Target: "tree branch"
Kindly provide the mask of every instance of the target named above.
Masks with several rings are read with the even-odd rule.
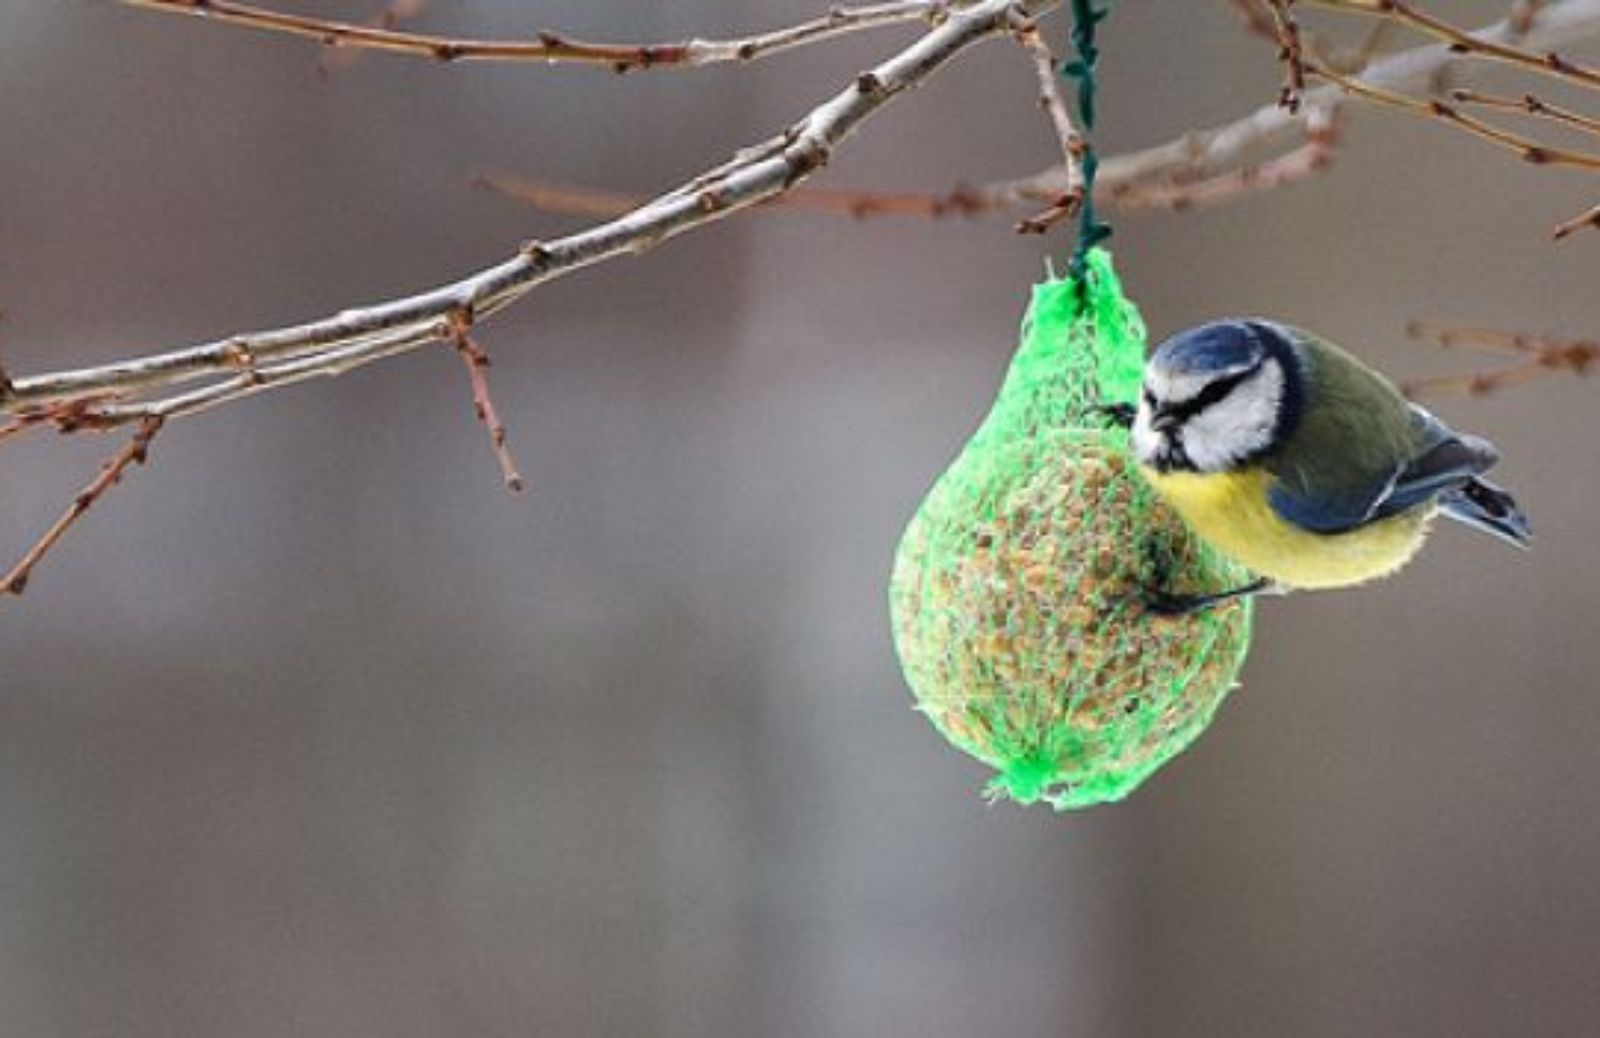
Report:
[[[1446,350],[1464,346],[1518,358],[1520,362],[1493,370],[1410,380],[1401,386],[1408,396],[1447,392],[1465,392],[1475,395],[1482,395],[1552,374],[1565,373],[1587,376],[1600,362],[1600,342],[1556,336],[1503,331],[1473,326],[1458,326],[1426,321],[1413,321],[1406,330],[1411,337],[1431,340]]]
[[[899,95],[920,84],[970,46],[1010,30],[1015,16],[1035,17],[1057,7],[1060,0],[984,0],[954,10],[946,20],[803,117],[780,136],[740,155],[709,173],[617,219],[558,240],[527,244],[516,256],[451,284],[375,306],[348,310],[315,322],[234,336],[173,351],[92,368],[20,378],[0,389],[0,413],[22,415],[87,397],[120,399],[88,407],[88,418],[102,425],[185,415],[270,388],[320,375],[334,374],[450,336],[449,318],[465,313],[475,320],[492,314],[542,283],[620,256],[641,253],[667,239],[785,193],[823,167],[836,147]],[[147,398],[161,390],[202,378],[211,384],[185,393]]]
[[[897,216],[936,219],[951,216],[971,216],[989,213],[1013,202],[1002,203],[983,195],[984,188],[958,186],[945,193],[873,191],[798,187],[767,200],[761,206],[862,219],[884,216]],[[610,219],[623,214],[647,201],[644,195],[588,186],[561,183],[508,173],[486,173],[473,177],[473,186],[547,213]]]
[[[1525,161],[1536,164],[1570,165],[1582,168],[1600,170],[1600,155],[1547,145],[1526,136],[1495,126],[1438,99],[1423,100],[1369,84],[1326,67],[1307,62],[1306,73],[1327,80],[1354,95],[1370,101],[1450,125],[1490,143],[1512,151]]]
[[[1272,19],[1273,30],[1280,47],[1280,59],[1284,66],[1284,84],[1281,89],[1279,103],[1292,114],[1299,110],[1305,87],[1305,70],[1300,28],[1291,8],[1294,0],[1266,0]]]
[[[1457,103],[1477,106],[1504,111],[1517,112],[1566,126],[1577,131],[1594,136],[1600,136],[1600,119],[1545,101],[1530,92],[1516,98],[1489,94],[1467,89],[1456,89],[1451,92],[1451,99]]]
[[[1279,155],[1208,174],[1181,167],[1172,174],[1142,171],[1144,153],[1104,159],[1095,192],[1098,205],[1129,214],[1156,209],[1179,211],[1225,203],[1248,193],[1288,187],[1326,170],[1335,159],[1341,140],[1337,108],[1307,111],[1305,140]],[[765,206],[860,219],[894,216],[921,219],[986,216],[1041,205],[1053,206],[1063,201],[1060,166],[1037,176],[978,185],[959,185],[943,192],[899,192],[864,190],[798,188],[768,201]],[[580,185],[563,184],[510,174],[493,173],[476,176],[472,184],[543,212],[594,217],[616,216],[643,201],[640,195]],[[1034,230],[1030,219],[1016,228],[1024,233]]]
[[[1233,122],[1190,133],[1154,148],[1102,161],[1098,183],[1115,199],[1117,192],[1135,189],[1165,176],[1202,177],[1236,166],[1254,149],[1282,149],[1282,138],[1299,130],[1304,132],[1309,119],[1338,109],[1346,99],[1341,85],[1330,83],[1305,91],[1302,111],[1292,114],[1276,104],[1266,105]],[[1527,24],[1516,11],[1510,17],[1466,35],[1481,43],[1495,48],[1515,40],[1532,54],[1600,34],[1600,0],[1563,0],[1542,5]],[[1447,70],[1480,53],[1465,53],[1444,42],[1421,45],[1376,59],[1361,73],[1348,78],[1363,86],[1395,93],[1429,87]],[[1046,197],[1061,190],[1065,173],[1059,167],[975,191],[981,200],[991,195],[1019,199]]]
[[[1543,50],[1531,40],[1521,47],[1515,42],[1533,34],[1539,19],[1548,13],[1526,5],[1514,9],[1504,24],[1508,31],[1494,36],[1463,29],[1417,9],[1402,0],[1308,0],[1325,8],[1389,19],[1434,37],[1458,53],[1509,64],[1543,74],[1552,75],[1586,87],[1600,87],[1600,71],[1571,62],[1552,50]]]
[[[971,45],[1009,31],[1058,6],[1060,0],[978,0],[958,7],[919,39],[869,71],[772,140],[745,151],[688,184],[607,223],[552,242],[527,244],[513,257],[454,283],[376,306],[350,310],[307,324],[253,333],[99,367],[12,380],[0,373],[0,412],[13,420],[0,425],[0,440],[41,424],[53,424],[66,433],[137,423],[133,436],[9,573],[0,578],[0,594],[21,592],[34,568],[70,528],[132,465],[144,462],[150,441],[167,421],[305,379],[334,375],[434,342],[450,342],[466,364],[478,416],[488,430],[508,486],[519,490],[522,481],[506,447],[504,428],[490,399],[485,374],[488,357],[468,333],[474,322],[501,309],[544,282],[623,255],[641,253],[666,239],[787,193],[827,163],[835,148],[898,96],[921,84]],[[193,0],[184,6],[217,11],[217,0]],[[873,7],[880,16],[912,4]],[[123,0],[149,6],[154,0]]]
[[[80,492],[62,515],[0,580],[0,594],[21,595],[36,567],[65,534],[109,489],[119,483],[123,475],[131,466],[144,464],[147,458],[149,445],[162,426],[162,419],[153,417],[143,419],[127,444],[103,465],[98,475]]]
[[[1600,203],[1573,217],[1563,221],[1553,228],[1551,234],[1554,240],[1560,241],[1587,227],[1600,227]]]
[[[506,429],[493,402],[488,386],[487,373],[491,363],[488,355],[471,336],[467,318],[458,315],[450,321],[451,340],[467,371],[471,388],[475,414],[490,436],[492,447],[499,462],[506,487],[513,492],[522,492],[524,482],[507,443]]]
[[[429,4],[430,0],[389,0],[384,9],[369,21],[369,25],[389,30],[397,29],[404,21],[417,17]],[[319,75],[327,77],[357,61],[367,51],[353,47],[341,47],[324,43],[316,64],[316,70]]]
[[[599,65],[621,72],[659,68],[686,68],[745,62],[861,30],[917,21],[940,23],[958,7],[956,0],[900,0],[856,6],[834,6],[824,15],[796,25],[746,37],[727,39],[697,39],[665,44],[620,44],[583,41],[544,31],[531,40],[494,41],[455,38],[399,30],[391,24],[363,25],[283,12],[232,0],[113,0],[124,5],[168,14],[193,16],[267,32],[312,40],[325,46],[378,51],[439,61],[530,62]]]
[[[304,325],[246,334],[121,363],[23,378],[0,390],[0,413],[20,414],[83,397],[128,396],[202,378],[229,377],[197,391],[149,402],[100,407],[107,421],[126,422],[153,414],[178,417],[275,386],[350,369],[448,336],[447,315],[467,309],[483,317],[546,280],[629,253],[751,205],[783,198],[819,166],[828,152],[896,92],[923,79],[965,47],[1008,28],[1012,6],[991,0],[958,11],[911,47],[806,117],[790,131],[739,156],[678,190],[601,226],[540,246],[452,285],[378,306],[350,311]],[[1279,138],[1338,108],[1343,94],[1338,84],[1308,90],[1299,114],[1269,104],[1234,122],[1190,134],[1151,149],[1102,161],[1099,183],[1110,204],[1175,175],[1190,182],[1226,175],[1252,149],[1276,146]],[[861,215],[892,211],[936,215],[1008,209],[1060,199],[1070,190],[1070,170],[1059,165],[1033,176],[938,195],[837,193],[795,194],[795,204]],[[1566,0],[1545,6],[1526,29],[1508,19],[1472,35],[1487,42],[1515,39],[1534,49],[1600,32],[1600,0]],[[1357,82],[1396,91],[1426,84],[1462,56],[1443,43],[1405,50],[1373,62]],[[1033,17],[1059,5],[1037,0],[1019,7]],[[236,371],[239,356],[253,357],[253,369],[243,378]],[[1600,218],[1586,213],[1574,226]]]
[[[1348,99],[1339,83],[1329,83],[1305,91],[1300,112],[1290,113],[1274,102],[1231,122],[1194,132],[1144,150],[1102,159],[1096,199],[1113,208],[1184,208],[1183,187],[1209,181],[1217,187],[1231,179],[1251,179],[1249,155],[1267,149],[1278,156],[1253,165],[1273,170],[1301,166],[1301,175],[1254,177],[1253,184],[1261,189],[1292,182],[1327,166],[1333,151],[1307,147],[1318,137],[1318,123],[1327,124]],[[1031,175],[936,193],[853,191],[798,191],[775,200],[775,204],[861,217],[884,215],[939,217],[1010,211],[1059,199],[1069,190],[1070,172],[1060,164]],[[1600,0],[1564,0],[1541,6],[1529,21],[1526,10],[1470,34],[1475,39],[1492,43],[1515,40],[1534,50],[1600,35]],[[1375,58],[1357,74],[1346,74],[1356,84],[1395,93],[1425,88],[1469,56],[1444,43],[1422,45]],[[608,214],[636,200],[634,196],[501,175],[479,178],[480,184],[552,212]],[[1563,235],[1583,226],[1600,226],[1599,206],[1564,225]],[[1199,205],[1240,196],[1241,191],[1205,192],[1194,200]],[[1300,143],[1285,144],[1284,137],[1300,133]]]
[[[1017,224],[1018,232],[1041,234],[1078,213],[1084,204],[1087,186],[1083,163],[1087,145],[1073,121],[1060,86],[1060,74],[1055,56],[1031,19],[1015,24],[1014,36],[1031,57],[1039,87],[1039,103],[1048,115],[1062,150],[1065,189],[1046,211]]]
[[[1335,160],[1340,143],[1339,112],[1335,110],[1323,113],[1307,126],[1307,141],[1291,150],[1260,162],[1246,164],[1209,176],[1128,183],[1118,186],[1116,195],[1108,204],[1127,212],[1155,209],[1186,211],[1227,203],[1249,194],[1281,189],[1314,177],[1329,168]]]

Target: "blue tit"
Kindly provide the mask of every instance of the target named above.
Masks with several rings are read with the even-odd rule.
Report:
[[[1146,362],[1142,398],[1133,417],[1132,442],[1146,479],[1203,541],[1265,579],[1239,592],[1278,588],[1328,588],[1354,585],[1390,574],[1410,560],[1422,545],[1433,517],[1440,513],[1525,548],[1531,539],[1527,519],[1509,493],[1480,477],[1498,461],[1498,451],[1484,439],[1452,431],[1429,412],[1407,401],[1389,381],[1341,349],[1310,333],[1264,320],[1225,320],[1185,331],[1160,344]]]

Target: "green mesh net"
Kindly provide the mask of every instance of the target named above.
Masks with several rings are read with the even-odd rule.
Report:
[[[895,645],[919,707],[950,742],[998,771],[986,792],[1025,803],[1045,801],[1062,810],[1120,799],[1201,734],[1232,687],[1248,648],[1252,607],[1237,601],[1185,616],[1151,614],[1141,603],[1144,588],[1181,595],[1217,592],[1240,586],[1252,576],[1201,545],[1143,481],[1130,454],[1128,433],[1108,422],[1101,407],[1138,399],[1145,342],[1144,322],[1123,292],[1105,249],[1088,254],[1083,280],[1053,280],[1036,287],[1019,347],[993,410],[914,515],[898,549],[890,590]]]

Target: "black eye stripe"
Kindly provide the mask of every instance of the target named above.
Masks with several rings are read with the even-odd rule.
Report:
[[[1260,362],[1244,370],[1209,383],[1194,397],[1188,400],[1162,407],[1161,412],[1183,422],[1205,409],[1221,401],[1234,389],[1256,373],[1260,367]]]

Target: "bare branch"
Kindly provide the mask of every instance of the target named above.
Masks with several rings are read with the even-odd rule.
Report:
[[[866,219],[882,216],[897,216],[936,219],[952,216],[975,216],[994,212],[1021,204],[1025,199],[998,198],[979,187],[958,186],[945,193],[879,191],[798,187],[761,203],[761,207]],[[607,218],[621,215],[647,201],[643,195],[580,185],[562,184],[541,179],[502,173],[490,173],[473,178],[473,185],[545,213]]]
[[[1039,87],[1039,103],[1048,115],[1062,149],[1065,189],[1044,212],[1023,221],[1016,228],[1019,232],[1041,234],[1076,215],[1082,209],[1087,189],[1083,161],[1087,146],[1083,137],[1074,124],[1061,88],[1056,57],[1031,19],[1017,23],[1014,29],[1014,36],[1031,57]]]
[[[1296,63],[1304,52],[1318,53],[1322,60],[1348,72],[1361,72],[1376,54],[1382,49],[1395,25],[1391,22],[1380,20],[1362,42],[1352,47],[1321,38],[1289,16],[1293,0],[1282,0],[1282,17],[1277,10],[1277,0],[1229,0],[1248,32],[1278,45],[1281,60],[1286,62],[1286,85],[1293,87],[1296,98],[1304,91],[1303,72],[1288,61],[1288,50],[1294,50]],[[1285,40],[1285,29],[1293,29],[1293,40]]]
[[[1600,203],[1574,217],[1558,224],[1552,231],[1552,238],[1559,241],[1564,239],[1586,227],[1600,227]]]
[[[440,61],[531,62],[598,65],[622,72],[659,68],[688,68],[719,64],[745,62],[861,30],[918,21],[937,24],[949,16],[955,6],[952,0],[900,0],[849,7],[836,5],[825,14],[798,25],[741,38],[692,40],[660,44],[620,44],[583,41],[544,31],[531,40],[493,41],[455,38],[397,30],[392,24],[362,25],[278,11],[232,0],[113,0],[124,5],[170,14],[193,16],[277,34],[309,39],[329,47],[379,51]]]
[[[1298,111],[1305,86],[1304,58],[1301,42],[1300,29],[1291,9],[1294,0],[1266,0],[1271,14],[1274,33],[1280,46],[1280,58],[1285,68],[1285,81],[1280,93],[1279,104],[1292,114]]]
[[[0,580],[0,594],[22,595],[35,568],[68,531],[110,488],[118,483],[129,466],[145,464],[150,443],[161,428],[162,422],[160,418],[147,418],[142,421],[126,445],[104,464],[99,474],[81,491],[62,515]]]
[[[1481,351],[1520,356],[1536,355],[1550,339],[1525,333],[1500,331],[1477,326],[1450,324],[1438,321],[1414,320],[1407,325],[1406,334],[1412,338],[1428,340],[1447,350],[1453,350],[1463,347],[1473,348]]]
[[[24,418],[13,418],[0,427],[0,444],[35,427],[40,423]]]
[[[1530,93],[1515,98],[1488,94],[1468,89],[1457,89],[1451,92],[1451,99],[1457,103],[1507,111],[1519,112],[1566,126],[1587,134],[1600,136],[1600,119],[1548,102]]]
[[[451,315],[488,316],[547,281],[620,256],[641,253],[667,239],[786,193],[825,165],[835,148],[898,96],[929,77],[970,46],[1010,30],[1015,16],[1033,17],[1057,7],[1060,0],[983,0],[955,11],[939,25],[816,108],[778,138],[617,219],[558,240],[526,245],[516,256],[451,284],[379,305],[349,310],[308,324],[244,334],[147,357],[86,369],[17,379],[0,404],[0,413],[13,414],[83,397],[113,395],[126,402],[95,406],[100,422],[128,422],[150,416],[175,417],[293,381],[342,371],[447,337]],[[137,403],[132,398],[198,379],[211,379],[210,385],[182,394]]]
[[[0,413],[15,414],[32,407],[111,392],[124,397],[196,379],[235,375],[230,385],[200,391],[202,399],[184,401],[182,407],[206,406],[275,384],[326,373],[315,362],[283,371],[269,366],[319,354],[350,367],[444,337],[437,326],[448,314],[467,309],[482,318],[542,282],[620,255],[640,251],[665,238],[783,194],[815,171],[833,147],[900,90],[922,79],[970,44],[1010,27],[1011,5],[990,0],[960,9],[902,53],[819,108],[783,135],[624,217],[555,242],[533,246],[501,264],[442,288],[374,307],[349,311],[309,324],[240,336],[123,363],[17,379],[11,395],[0,401]],[[1101,164],[1101,182],[1111,198],[1124,187],[1179,173],[1194,180],[1231,167],[1251,148],[1273,146],[1286,133],[1305,126],[1305,116],[1267,105],[1241,120]],[[1425,83],[1462,56],[1447,46],[1431,44],[1376,60],[1359,82],[1396,91]],[[1035,176],[958,193],[961,201],[941,211],[971,211],[1063,196],[1068,172],[1058,166]],[[1522,41],[1533,50],[1600,31],[1600,0],[1566,0],[1545,6]],[[1342,89],[1332,85],[1307,91],[1306,107],[1324,111],[1338,107]],[[236,382],[235,359],[242,354],[255,358],[264,380]],[[1493,44],[1513,36],[1515,28],[1506,20],[1472,35]],[[127,421],[173,405],[170,401],[109,412]],[[1036,16],[1058,5],[1054,0],[1033,0],[1020,6],[1025,16]]]
[[[1600,342],[1588,340],[1414,320],[1406,331],[1413,337],[1431,340],[1447,350],[1462,346],[1523,358],[1521,363],[1492,370],[1410,380],[1401,386],[1409,396],[1449,392],[1461,392],[1482,395],[1552,374],[1565,373],[1587,376],[1600,362]]]
[[[1358,97],[1450,125],[1495,145],[1511,150],[1525,161],[1536,164],[1568,165],[1590,169],[1600,169],[1600,155],[1551,146],[1485,122],[1443,101],[1434,99],[1422,100],[1379,87],[1320,65],[1307,63],[1306,72],[1327,80]]]
[[[1186,134],[1174,140],[1142,151],[1104,160],[1100,167],[1098,184],[1115,198],[1117,193],[1174,174],[1194,180],[1237,165],[1253,150],[1281,148],[1283,137],[1305,129],[1309,116],[1338,109],[1346,98],[1341,86],[1329,83],[1306,91],[1301,113],[1289,113],[1276,104],[1266,105],[1235,121]],[[1472,33],[1474,38],[1492,43],[1514,39],[1535,50],[1600,34],[1600,0],[1564,0],[1544,6],[1530,28],[1521,32],[1507,19]],[[1356,79],[1362,84],[1395,92],[1428,88],[1444,72],[1465,59],[1464,55],[1439,42],[1399,51],[1373,61]],[[1010,198],[1047,198],[1063,189],[1064,175],[1058,167],[1031,176],[989,186],[995,195]]]
[[[422,324],[382,330],[340,345],[273,364],[259,365],[253,358],[241,364],[239,373],[223,380],[147,402],[113,404],[107,394],[75,402],[91,421],[102,425],[120,425],[150,417],[173,418],[189,416],[272,389],[320,377],[338,376],[363,365],[449,338],[449,319],[439,318]]]
[[[387,30],[394,30],[405,21],[419,16],[431,0],[389,0],[385,7],[369,24]],[[327,77],[357,61],[362,55],[368,52],[356,47],[341,47],[336,44],[324,44],[316,65],[316,71],[320,76]]]
[[[1325,172],[1335,160],[1340,142],[1337,112],[1330,112],[1323,122],[1311,126],[1305,143],[1285,153],[1258,163],[1249,163],[1221,173],[1192,180],[1180,178],[1149,182],[1120,185],[1108,203],[1125,212],[1153,209],[1188,211],[1231,202],[1246,195],[1286,188]]]
[[[488,354],[475,342],[470,333],[470,322],[465,316],[455,314],[450,321],[451,339],[467,370],[469,378],[476,417],[489,433],[493,449],[500,464],[506,487],[513,492],[521,492],[524,488],[524,482],[507,443],[507,432],[494,405],[488,388],[487,371],[491,364]]]
[[[1600,87],[1600,70],[1574,63],[1552,50],[1540,50],[1518,45],[1510,41],[1534,33],[1541,12],[1527,4],[1515,9],[1504,24],[1508,31],[1497,38],[1463,29],[1419,10],[1403,0],[1308,0],[1325,8],[1390,19],[1432,36],[1446,44],[1455,53],[1506,63],[1589,87]]]
[[[1338,109],[1318,109],[1307,113],[1305,141],[1280,155],[1208,175],[1197,175],[1184,166],[1167,176],[1164,168],[1150,173],[1143,153],[1104,159],[1096,190],[1097,203],[1107,208],[1132,213],[1155,209],[1185,211],[1228,202],[1248,193],[1288,187],[1326,170],[1335,159],[1341,140]],[[1062,169],[1054,167],[1039,176],[979,185],[959,185],[945,192],[893,192],[865,190],[799,188],[763,203],[769,207],[863,219],[889,216],[928,219],[992,215],[1061,202]],[[639,195],[585,186],[563,184],[506,174],[486,174],[474,178],[475,185],[540,211],[555,214],[607,217],[623,213],[643,201]]]

